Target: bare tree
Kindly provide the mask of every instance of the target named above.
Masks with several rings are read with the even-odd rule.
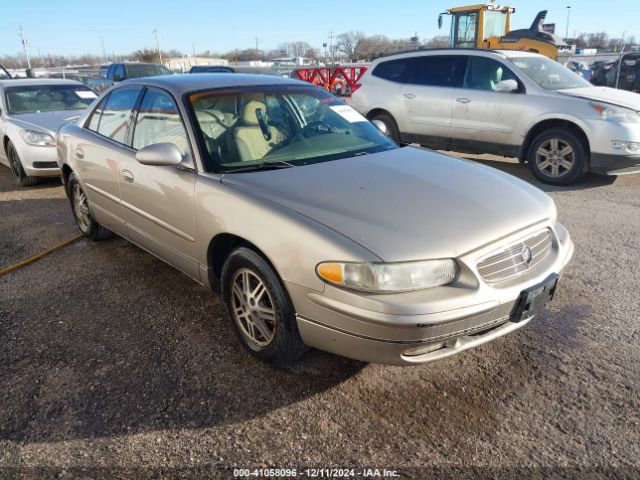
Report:
[[[440,35],[439,36],[435,36],[429,40],[425,43],[425,47],[430,48],[444,48],[449,47],[449,36]]]
[[[339,34],[336,39],[336,47],[339,52],[343,53],[345,57],[350,60],[355,61],[359,58],[359,49],[360,43],[365,37],[364,33],[360,31],[351,31]]]

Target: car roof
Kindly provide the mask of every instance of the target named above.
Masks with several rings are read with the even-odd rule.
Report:
[[[0,85],[9,86],[29,86],[60,85],[80,85],[84,86],[82,83],[74,80],[62,79],[50,79],[30,78],[25,79],[14,79],[0,80]]]
[[[274,85],[311,86],[311,83],[275,76],[251,74],[223,73],[200,73],[196,75],[192,74],[168,75],[164,76],[147,77],[138,79],[132,79],[121,82],[117,85],[134,84],[159,87],[169,91],[176,96],[181,96],[186,93],[201,90],[225,88],[256,86]]]
[[[505,58],[536,57],[541,57],[538,53],[515,50],[500,50],[473,48],[435,48],[433,49],[424,49],[409,51],[382,57],[373,62],[374,64],[393,59],[410,58],[422,56],[443,55],[465,55],[497,57]]]

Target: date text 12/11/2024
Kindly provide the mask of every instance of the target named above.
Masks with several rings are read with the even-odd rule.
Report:
[[[395,470],[372,468],[355,469],[343,468],[313,468],[301,469],[279,468],[270,468],[250,469],[234,469],[233,474],[234,478],[252,477],[275,478],[295,478],[299,477],[318,478],[397,478],[401,475]]]

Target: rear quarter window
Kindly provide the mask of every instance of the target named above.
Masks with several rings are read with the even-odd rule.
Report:
[[[409,64],[408,59],[400,59],[396,60],[390,60],[379,63],[373,70],[372,75],[387,80],[402,83],[406,82],[407,74],[407,68]]]

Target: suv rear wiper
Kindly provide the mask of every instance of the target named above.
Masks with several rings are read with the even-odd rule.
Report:
[[[294,167],[294,165],[289,163],[285,161],[278,161],[274,162],[264,162],[257,164],[229,169],[224,171],[223,174],[232,173],[236,173],[254,171],[259,171],[279,169],[288,168]]]

